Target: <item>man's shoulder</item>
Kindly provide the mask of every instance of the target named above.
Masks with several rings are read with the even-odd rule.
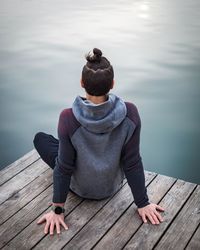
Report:
[[[80,128],[80,124],[75,117],[72,111],[72,108],[64,108],[60,113],[59,125],[61,126],[62,123],[62,125],[68,133],[72,135],[76,130],[79,126]]]
[[[138,109],[136,105],[137,104],[133,104],[135,103],[125,101],[125,102],[127,109],[127,117],[131,120],[136,124],[139,122],[140,118]]]
[[[72,116],[72,108],[63,108],[65,109],[61,110],[60,115],[62,117],[68,117]]]
[[[135,104],[132,102],[126,101],[124,102],[127,108],[127,111],[132,112],[136,112],[137,113],[138,112],[138,108],[137,108],[136,104]]]

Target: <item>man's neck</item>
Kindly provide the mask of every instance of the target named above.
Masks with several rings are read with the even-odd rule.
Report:
[[[90,101],[95,104],[100,104],[104,102],[108,99],[108,95],[98,96],[93,96],[86,93],[86,99]]]

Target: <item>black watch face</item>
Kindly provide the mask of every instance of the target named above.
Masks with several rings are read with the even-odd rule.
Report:
[[[56,207],[55,210],[54,210],[56,214],[61,214],[63,211],[61,207]]]

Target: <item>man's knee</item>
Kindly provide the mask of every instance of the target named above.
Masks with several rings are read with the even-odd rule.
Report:
[[[44,137],[44,132],[37,132],[34,137],[33,142],[33,143],[35,147],[36,149],[37,147],[41,141],[41,138]]]

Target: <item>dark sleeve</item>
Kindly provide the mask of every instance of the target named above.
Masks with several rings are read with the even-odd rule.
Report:
[[[70,139],[71,129],[69,124],[70,122],[70,111],[69,109],[65,109],[60,113],[57,132],[59,132],[58,133],[59,144],[58,155],[56,159],[55,167],[53,173],[53,202],[56,203],[63,203],[66,201],[67,195],[69,191],[71,176],[75,168],[75,158],[76,152],[72,144]]]
[[[140,208],[143,207],[149,204],[150,204],[147,193],[147,190],[145,186],[145,178],[143,165],[141,156],[140,155],[140,138],[141,122],[138,111],[135,105],[134,105],[128,104],[130,105],[127,105],[129,112],[128,110],[128,115],[129,119],[133,122],[133,127],[134,125],[135,129],[130,138],[123,148],[122,153],[122,165],[124,170],[125,176],[130,187],[134,198],[135,203],[139,209]],[[130,110],[131,107],[131,112]]]

